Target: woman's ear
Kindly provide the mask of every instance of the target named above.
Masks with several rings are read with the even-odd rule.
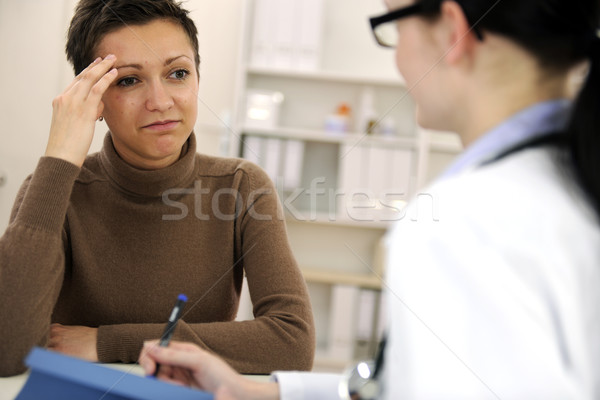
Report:
[[[478,40],[475,35],[467,19],[461,6],[455,1],[442,1],[441,6],[440,27],[439,36],[440,44],[445,52],[445,61],[450,64],[454,64],[470,56]]]

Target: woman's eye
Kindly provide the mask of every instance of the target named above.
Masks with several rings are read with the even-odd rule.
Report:
[[[184,80],[189,75],[189,71],[188,71],[184,69],[180,69],[171,73],[171,77],[178,80]]]
[[[129,87],[135,85],[138,81],[136,78],[132,77],[126,77],[122,79],[120,79],[117,83],[117,85],[123,87]]]

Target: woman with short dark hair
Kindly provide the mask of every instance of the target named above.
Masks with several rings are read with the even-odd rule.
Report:
[[[189,299],[173,337],[192,342],[227,359],[241,373],[268,373],[277,369],[311,369],[315,344],[313,319],[306,285],[290,249],[278,197],[270,179],[260,168],[244,160],[198,155],[193,130],[196,120],[200,61],[196,27],[183,8],[173,0],[81,0],[70,25],[66,50],[77,76],[53,102],[53,114],[46,153],[19,191],[7,230],[0,240],[0,319],[0,376],[24,372],[23,357],[35,344],[95,362],[136,362],[144,340],[160,337],[177,296],[183,292]],[[248,282],[255,318],[251,321],[235,322],[244,275]],[[101,152],[88,156],[96,121],[104,118],[109,128]]]

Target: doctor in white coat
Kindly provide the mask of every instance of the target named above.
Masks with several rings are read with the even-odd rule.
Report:
[[[377,40],[383,45],[396,48],[396,62],[418,106],[418,122],[424,127],[458,132],[466,150],[448,170],[427,189],[429,204],[410,203],[405,218],[388,233],[387,304],[389,327],[381,380],[385,399],[600,399],[600,41],[597,35],[600,1],[592,0],[388,0],[389,13],[371,20]],[[160,377],[215,392],[217,398],[337,399],[341,376],[304,373],[273,373],[273,383],[255,383],[236,374],[220,360],[191,345],[175,342],[165,349],[148,342],[140,360],[148,374],[161,362]],[[590,67],[576,100],[569,96],[569,71],[583,61]]]

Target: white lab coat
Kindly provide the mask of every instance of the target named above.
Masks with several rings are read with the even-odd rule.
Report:
[[[472,399],[583,400],[600,399],[600,225],[597,217],[567,172],[560,171],[552,146],[525,149],[482,167],[482,162],[541,133],[563,130],[569,118],[571,104],[563,99],[533,104],[495,127],[467,149],[436,183],[412,200],[403,218],[387,236],[388,255],[385,288],[389,332],[384,371],[384,399]],[[304,373],[276,373],[284,399],[336,399],[339,376]]]
[[[547,147],[518,152],[487,166],[473,169],[440,181],[412,202],[404,218],[388,235],[387,309],[390,328],[385,364],[386,400],[404,399],[600,399],[600,229],[595,215],[569,177],[558,171],[556,161]]]
[[[384,371],[385,399],[438,399],[591,400],[600,398],[600,231],[596,216],[567,175],[558,170],[556,161],[547,147],[518,152],[488,166],[472,169],[437,183],[413,199],[403,219],[388,235],[388,267],[385,285],[387,316],[390,328]],[[283,399],[338,399],[337,386],[340,376],[290,372],[274,374],[279,379]]]

